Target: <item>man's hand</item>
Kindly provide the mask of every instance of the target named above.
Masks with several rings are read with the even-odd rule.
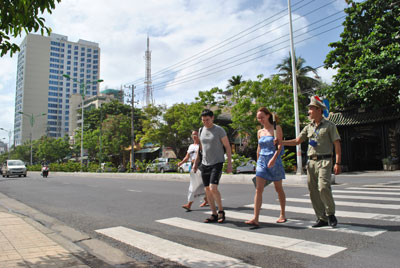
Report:
[[[227,173],[232,173],[232,164],[233,163],[229,162],[227,164]]]
[[[334,174],[337,175],[341,173],[341,166],[337,164],[335,164],[334,167]]]

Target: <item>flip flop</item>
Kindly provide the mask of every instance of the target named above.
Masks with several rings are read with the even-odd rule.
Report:
[[[209,204],[205,202],[204,201],[201,205],[200,203],[200,207],[204,207],[209,206]]]
[[[183,204],[182,208],[186,209],[187,212],[190,212],[192,210],[190,208],[184,205]]]
[[[256,227],[260,227],[258,226],[260,225],[251,220],[247,221],[245,221],[245,224],[251,225]]]
[[[278,223],[283,223],[287,222],[287,221],[286,217],[285,219],[279,219],[275,222]]]

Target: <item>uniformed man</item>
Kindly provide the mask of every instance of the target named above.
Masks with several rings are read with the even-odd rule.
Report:
[[[335,174],[340,174],[341,170],[341,154],[340,137],[335,124],[323,117],[323,111],[327,109],[318,96],[313,96],[310,101],[308,113],[311,121],[301,132],[299,136],[295,139],[281,141],[284,146],[295,146],[308,139],[309,143],[307,155],[308,155],[307,169],[308,179],[308,186],[310,194],[310,198],[318,221],[312,227],[317,228],[329,225],[333,227],[337,225],[337,220],[335,216],[335,205],[331,188],[331,174],[333,162],[333,145],[335,149],[335,163],[333,169]]]

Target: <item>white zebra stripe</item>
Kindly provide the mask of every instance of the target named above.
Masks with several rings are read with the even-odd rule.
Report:
[[[400,193],[384,192],[366,191],[361,191],[343,190],[333,190],[333,193],[346,193],[359,194],[363,194],[380,195],[400,195]]]
[[[336,211],[335,215],[339,217],[357,218],[366,219],[382,220],[387,221],[391,221],[400,222],[400,216],[398,215],[381,214],[377,213],[354,212],[352,211]],[[288,211],[296,213],[309,214],[314,215],[314,209],[302,207],[286,206],[286,211]],[[266,204],[262,204],[262,209],[279,210],[280,210],[280,206],[278,205]],[[244,207],[253,207],[254,205],[252,204],[251,205],[247,205]]]
[[[326,227],[316,228],[312,230],[318,230],[331,231],[361,235],[372,237],[379,235],[386,232],[386,230],[381,229],[364,227],[360,226],[346,225],[339,223],[335,229],[329,226]],[[274,224],[282,226],[287,226],[308,229],[313,224],[316,222],[298,220],[289,218],[286,223],[276,223],[277,217],[272,217],[263,215],[259,215],[259,223],[265,223]],[[227,217],[237,219],[244,220],[248,220],[252,218],[253,214],[244,213],[236,211],[229,210],[227,213]],[[204,213],[209,213],[208,211]]]
[[[337,205],[347,206],[356,207],[376,208],[389,209],[400,209],[400,203],[399,205],[391,204],[368,203],[359,202],[355,202],[339,201],[336,200],[335,203]],[[306,203],[310,203],[310,200],[308,199],[294,198],[286,198],[287,201],[291,202]]]
[[[235,267],[252,268],[256,266],[244,263],[240,260],[229,257],[190,247],[180,244],[148,234],[136,231],[122,226],[95,230],[97,232],[129,245],[150,253],[159,257],[173,261],[185,266],[197,268],[208,267]]]
[[[293,238],[265,234],[254,232],[235,229],[215,224],[208,224],[197,222],[175,217],[156,221],[173,226],[207,234],[245,242],[265,246],[283,249],[310,255],[326,258],[347,249],[344,247],[330,245]]]
[[[396,188],[384,186],[383,187],[377,186],[373,186],[375,187],[349,187],[344,189],[355,190],[365,190],[370,191],[368,190],[383,191],[395,191],[400,192],[400,188]]]
[[[387,201],[391,201],[400,202],[400,198],[387,197],[375,196],[364,196],[344,195],[336,195],[335,193],[334,198],[335,199],[347,199],[364,200],[370,200]],[[304,196],[308,196],[310,195],[306,195]]]

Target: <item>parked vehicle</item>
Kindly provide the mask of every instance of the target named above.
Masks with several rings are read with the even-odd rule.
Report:
[[[169,171],[177,171],[177,159],[175,158],[158,158],[154,160],[147,166],[146,171],[147,173],[152,172],[158,172],[163,173]]]
[[[180,166],[178,170],[180,174],[181,173],[188,173],[190,168],[191,164],[190,162],[186,162]]]
[[[7,177],[15,175],[18,175],[19,177],[23,176],[26,177],[27,175],[27,169],[23,161],[19,160],[7,160],[3,163],[2,170],[2,175],[3,177]]]
[[[256,169],[256,162],[254,160],[250,160],[245,163],[243,163],[239,166],[237,167],[236,172],[237,173],[255,173]]]

